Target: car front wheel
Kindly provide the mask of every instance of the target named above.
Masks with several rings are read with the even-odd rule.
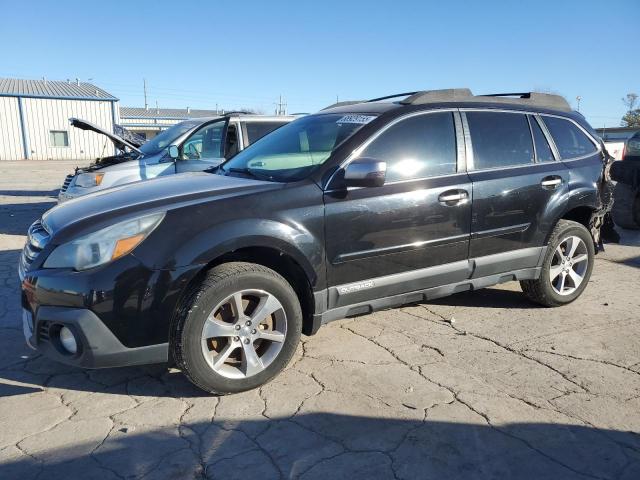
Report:
[[[240,392],[258,387],[272,379],[288,364],[294,353],[300,338],[302,323],[302,315],[298,298],[289,283],[275,271],[260,265],[241,262],[234,262],[217,266],[208,272],[202,282],[191,288],[179,313],[175,326],[172,350],[177,365],[195,385],[209,392],[223,394]]]

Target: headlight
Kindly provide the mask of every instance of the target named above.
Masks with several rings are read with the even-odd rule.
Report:
[[[76,270],[86,270],[112,261],[129,253],[138,245],[154,230],[164,217],[164,212],[118,223],[59,246],[55,248],[44,263],[44,268],[72,268]]]
[[[75,186],[86,188],[94,187],[100,185],[104,177],[104,173],[83,173],[78,175],[75,182]]]

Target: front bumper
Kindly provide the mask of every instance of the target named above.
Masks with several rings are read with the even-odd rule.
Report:
[[[168,361],[168,343],[132,348],[125,347],[95,314],[89,310],[82,308],[74,308],[43,306],[38,309],[29,329],[29,313],[26,309],[23,318],[25,339],[30,346],[44,355],[59,362],[85,368],[97,368],[164,363]],[[66,327],[74,334],[78,348],[75,354],[69,353],[62,345],[59,338],[59,333],[62,327]]]

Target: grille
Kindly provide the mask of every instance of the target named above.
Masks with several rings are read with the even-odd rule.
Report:
[[[65,192],[68,188],[74,176],[73,174],[70,174],[66,176],[66,177],[61,188],[61,192]]]
[[[39,322],[37,336],[38,342],[49,342],[50,340],[49,332],[50,330],[50,322],[46,321]]]
[[[27,241],[24,247],[21,255],[18,269],[20,277],[23,280],[25,273],[36,258],[49,241],[49,234],[40,220],[36,220],[29,228],[27,237]]]

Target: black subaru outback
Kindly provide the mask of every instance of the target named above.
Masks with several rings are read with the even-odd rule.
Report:
[[[107,190],[54,207],[30,227],[20,266],[24,332],[29,345],[57,361],[90,368],[166,362],[176,365],[201,389],[221,393],[240,392],[266,383],[289,363],[302,333],[310,335],[331,320],[517,280],[528,298],[547,307],[573,302],[586,288],[593,267],[603,171],[603,151],[591,126],[560,97],[535,93],[474,96],[468,89],[415,92],[361,102],[343,102],[295,121],[266,136],[213,171],[174,176]]]

